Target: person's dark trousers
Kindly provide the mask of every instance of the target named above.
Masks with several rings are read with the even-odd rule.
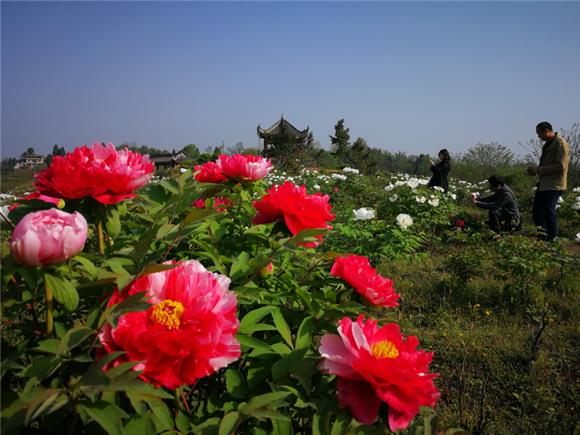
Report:
[[[542,228],[546,233],[546,237],[548,241],[552,241],[556,237],[558,230],[556,210],[556,206],[561,195],[562,195],[562,191],[541,191],[537,190],[534,199],[533,209],[532,212],[535,225]]]
[[[489,225],[490,229],[499,234],[501,231],[501,214],[499,210],[489,210],[488,214],[489,220]]]
[[[508,214],[499,210],[489,210],[488,214],[489,220],[489,225],[490,229],[499,234],[503,231],[511,232],[515,229],[512,219]]]

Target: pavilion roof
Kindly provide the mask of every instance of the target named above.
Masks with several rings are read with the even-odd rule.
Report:
[[[257,130],[258,136],[262,138],[267,138],[278,135],[282,133],[288,134],[296,136],[306,136],[309,131],[309,127],[303,130],[299,130],[288,121],[282,116],[278,121],[268,128],[264,129],[258,125]]]

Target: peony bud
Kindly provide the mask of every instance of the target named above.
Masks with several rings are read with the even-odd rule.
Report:
[[[84,217],[78,211],[71,214],[55,209],[49,209],[27,214],[18,224],[13,231],[10,244],[11,253],[16,262],[25,266],[39,266],[63,262],[75,255],[83,249],[87,236],[88,225]]]
[[[261,269],[260,270],[260,276],[263,278],[265,278],[273,275],[274,271],[274,266],[272,262],[270,262],[270,263]]]

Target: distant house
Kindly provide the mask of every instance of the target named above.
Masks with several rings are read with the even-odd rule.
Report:
[[[17,161],[14,167],[15,169],[26,168],[32,168],[37,166],[42,165],[46,162],[45,156],[41,155],[33,154],[28,154],[24,158]]]
[[[150,160],[155,164],[156,168],[163,167],[174,167],[189,159],[184,153],[180,152],[176,154],[164,154],[150,155]]]

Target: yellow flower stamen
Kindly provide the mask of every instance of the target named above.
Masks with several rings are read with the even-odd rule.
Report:
[[[392,359],[399,357],[399,352],[394,343],[388,340],[383,341],[377,342],[371,345],[371,351],[374,357],[381,359],[389,358]]]
[[[151,319],[155,322],[163,325],[170,330],[179,328],[181,318],[184,312],[184,307],[180,302],[167,299],[156,305],[151,313]]]

